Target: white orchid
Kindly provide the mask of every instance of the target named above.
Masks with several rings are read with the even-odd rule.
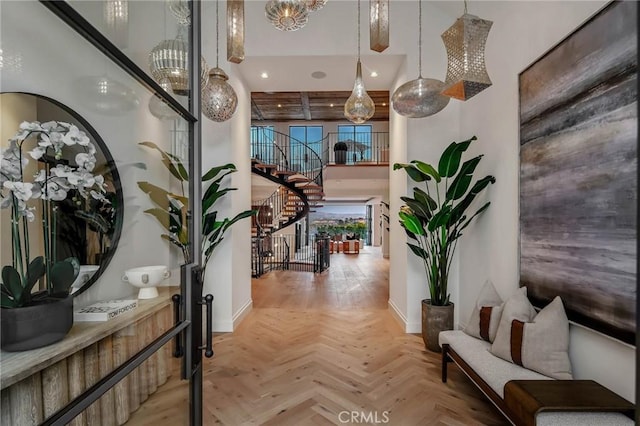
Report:
[[[87,153],[80,153],[75,156],[75,161],[78,166],[79,167],[87,170],[90,171],[94,169],[96,160],[95,157]]]
[[[4,188],[9,190],[15,198],[26,202],[32,198],[33,192],[32,190],[34,185],[32,183],[28,183],[11,181],[6,181],[3,185]]]

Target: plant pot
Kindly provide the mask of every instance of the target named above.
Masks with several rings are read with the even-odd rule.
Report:
[[[422,336],[426,349],[435,352],[442,352],[438,342],[439,332],[453,329],[454,307],[454,303],[444,306],[432,306],[430,300],[422,300]]]
[[[346,151],[339,150],[334,152],[335,158],[335,163],[338,164],[346,164],[347,158],[347,151]]]
[[[5,351],[24,351],[49,345],[64,338],[73,325],[73,297],[69,295],[63,299],[48,299],[36,305],[18,308],[0,308],[0,348]]]

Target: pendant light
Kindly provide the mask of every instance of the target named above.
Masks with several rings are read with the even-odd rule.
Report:
[[[202,90],[202,113],[208,118],[217,122],[223,122],[231,118],[235,112],[237,107],[237,96],[231,85],[227,82],[228,78],[227,74],[219,67],[219,25],[218,0],[216,0],[216,66],[209,71],[209,78],[207,83]]]
[[[227,0],[227,60],[236,64],[241,63],[244,59],[244,43],[245,31],[244,8],[244,0]]]
[[[309,11],[306,0],[269,0],[265,6],[265,14],[268,20],[278,29],[282,31],[295,31],[304,27],[308,20]]]
[[[446,47],[448,59],[447,75],[443,94],[464,101],[469,99],[492,85],[486,69],[484,51],[487,38],[492,25],[492,21],[484,20],[476,16],[467,13],[467,1],[464,0],[464,14],[448,29],[441,36]]]
[[[418,79],[412,80],[400,86],[392,95],[392,108],[399,114],[411,118],[421,118],[433,115],[445,108],[451,98],[442,95],[441,93],[445,86],[444,82],[436,79],[426,78],[422,78],[422,1],[419,0],[419,40],[418,44],[419,48],[419,75]]]
[[[369,19],[370,35],[370,49],[377,52],[383,52],[389,45],[389,0],[370,0],[370,15]]]
[[[375,104],[367,93],[363,83],[362,76],[360,56],[360,0],[357,1],[357,29],[358,33],[357,38],[357,46],[358,51],[357,62],[356,77],[352,93],[344,105],[344,116],[350,121],[356,124],[360,124],[365,122],[373,116],[375,112]]]
[[[309,11],[317,11],[323,8],[327,1],[328,0],[306,0],[306,3]]]

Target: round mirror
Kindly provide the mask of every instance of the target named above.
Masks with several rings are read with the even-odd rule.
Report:
[[[22,194],[24,198],[24,214],[30,216],[21,232],[29,237],[21,251],[29,251],[30,259],[45,255],[45,243],[49,249],[52,263],[74,257],[79,262],[79,274],[69,290],[75,296],[86,291],[100,276],[110,262],[116,250],[123,223],[123,197],[120,179],[116,165],[105,143],[92,126],[82,117],[70,108],[50,98],[28,93],[0,93],[0,132],[3,157],[13,148],[10,139],[30,126],[41,126],[45,128],[62,125],[64,138],[57,142],[39,137],[38,141],[25,139],[17,153],[22,159],[22,175],[20,186],[27,182],[27,192]],[[3,236],[0,249],[0,266],[11,264],[16,251],[11,239],[3,235],[12,235],[11,214],[4,208],[0,213],[1,231]],[[15,185],[7,175],[9,162],[2,163],[3,185]],[[56,202],[45,203],[40,200],[47,198],[36,193],[35,188],[49,188],[48,199]],[[47,186],[42,181],[49,183],[50,176],[61,177],[63,173],[67,174],[63,183],[56,184],[54,180]],[[46,213],[43,206],[51,206]],[[48,227],[41,226],[46,222]]]

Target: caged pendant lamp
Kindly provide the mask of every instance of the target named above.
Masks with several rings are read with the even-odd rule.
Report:
[[[238,101],[236,93],[229,83],[227,74],[218,66],[219,62],[219,21],[218,0],[216,0],[216,66],[209,71],[209,78],[207,83],[202,90],[202,113],[208,118],[217,122],[223,122],[228,120],[232,117],[236,110]]]
[[[375,112],[375,105],[373,101],[366,91],[363,81],[362,76],[360,56],[360,0],[358,0],[357,25],[358,34],[357,39],[358,50],[356,76],[353,91],[344,106],[344,116],[350,121],[356,124],[360,124],[365,122],[371,118]]]
[[[400,86],[392,95],[392,108],[399,114],[411,118],[421,118],[433,115],[445,108],[449,102],[450,98],[442,95],[441,93],[445,86],[444,82],[436,79],[426,78],[422,78],[422,1],[419,0],[419,40],[418,44],[419,48],[419,75],[418,79],[412,80]]]
[[[443,95],[465,101],[469,99],[492,85],[486,69],[484,51],[487,38],[492,25],[492,21],[482,19],[476,16],[467,13],[467,1],[464,0],[464,14],[448,29],[441,36],[446,47],[448,59],[447,73]]]

